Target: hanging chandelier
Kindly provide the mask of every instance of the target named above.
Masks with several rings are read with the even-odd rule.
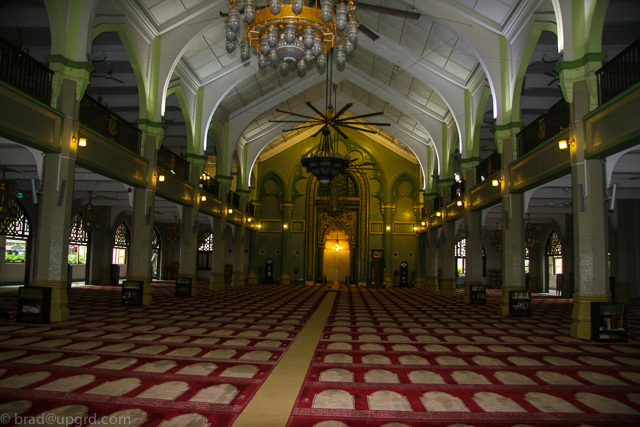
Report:
[[[9,186],[5,178],[6,172],[8,169],[2,167],[2,181],[0,181],[0,223],[6,219],[11,219],[15,218],[18,212],[18,209],[16,193],[10,191]]]
[[[85,232],[89,233],[95,230],[99,229],[99,215],[94,211],[94,207],[91,201],[92,197],[92,193],[93,192],[89,191],[89,201],[85,207],[82,220],[82,227]]]
[[[534,227],[530,220],[530,214],[528,214],[527,223],[525,229],[524,237],[525,241],[525,247],[531,249],[535,245],[539,243],[539,233],[540,227],[538,226]]]
[[[167,234],[167,239],[170,244],[177,244],[180,240],[181,236],[179,222],[177,217],[176,216],[175,222],[172,226],[168,227]]]
[[[347,56],[352,53],[358,38],[359,24],[355,17],[356,7],[356,0],[310,0],[305,7],[303,0],[289,0],[288,4],[279,0],[265,0],[265,6],[258,7],[255,0],[228,0],[226,15],[226,47],[228,52],[234,52],[238,43],[238,36],[242,37],[240,44],[242,61],[247,61],[251,55],[251,47],[259,54],[258,66],[263,69],[272,63],[279,64],[281,71],[286,72],[294,63],[302,73],[315,59],[320,70],[327,64],[327,53],[334,45],[336,49],[336,60],[339,65],[344,65]],[[238,3],[243,3],[241,10]]]

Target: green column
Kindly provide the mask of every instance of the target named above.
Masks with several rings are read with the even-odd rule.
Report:
[[[295,203],[286,201],[281,204],[281,206],[283,217],[283,228],[281,238],[281,247],[282,259],[280,280],[279,283],[287,285],[291,284],[290,265],[290,258],[292,254],[290,253],[291,235],[290,228],[291,230],[291,217]]]
[[[383,243],[385,262],[385,267],[384,282],[385,288],[389,288],[393,286],[393,272],[392,268],[393,252],[393,212],[395,209],[395,204],[391,203],[382,203],[383,215]]]

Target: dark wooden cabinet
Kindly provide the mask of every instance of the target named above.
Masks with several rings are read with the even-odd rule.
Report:
[[[490,282],[490,288],[493,289],[501,289],[502,287],[502,269],[491,269],[489,270]]]
[[[512,317],[531,317],[531,293],[527,291],[509,291],[509,315]]]
[[[140,281],[124,281],[122,285],[122,289],[121,306],[142,306],[142,302],[143,288],[144,282]]]
[[[371,272],[372,288],[384,288],[384,276],[385,270],[384,253],[384,249],[372,249],[371,266]]]
[[[23,323],[38,323],[36,324],[50,323],[51,295],[52,288],[46,287],[32,287],[20,287],[19,290],[17,315],[16,322]]]
[[[626,309],[625,304],[617,303],[605,303],[591,302],[591,340],[598,342],[628,342],[627,332]]]
[[[479,305],[486,305],[486,291],[484,285],[471,285],[470,288],[470,304]]]
[[[176,297],[188,297],[192,296],[192,292],[193,280],[192,278],[184,277],[178,277],[176,280]]]

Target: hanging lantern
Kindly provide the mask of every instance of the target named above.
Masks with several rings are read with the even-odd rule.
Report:
[[[98,214],[94,211],[94,207],[91,202],[91,192],[89,192],[89,201],[85,207],[85,210],[83,214],[82,221],[82,227],[85,232],[89,233],[95,230],[99,229],[99,218]]]
[[[269,3],[270,10],[272,14],[277,15],[280,13],[281,9],[281,1],[279,0],[270,0]]]
[[[268,55],[271,49],[271,48],[268,41],[268,37],[267,35],[263,35],[261,38],[261,48],[260,52],[264,55]]]
[[[354,44],[357,42],[358,36],[358,29],[359,25],[357,21],[353,19],[349,21],[349,22],[347,30],[347,37],[350,42]]]
[[[236,48],[236,42],[234,41],[228,41],[226,44],[226,50],[229,52],[227,53],[232,53]]]
[[[270,62],[268,58],[265,55],[261,54],[259,55],[258,64],[260,69],[262,70],[268,66]]]
[[[326,66],[327,62],[327,55],[325,54],[321,54],[317,56],[317,61],[318,67],[319,69],[323,69]]]
[[[240,14],[236,7],[234,6],[229,10],[228,15],[228,21],[229,27],[232,31],[236,32],[239,30],[240,26]]]
[[[290,44],[294,42],[296,38],[296,26],[292,24],[287,24],[285,27],[284,36],[284,40],[288,43]]]
[[[353,54],[354,48],[354,44],[347,40],[344,44],[344,48],[345,52],[347,55],[351,55],[352,52]]]
[[[330,21],[332,16],[332,11],[333,1],[331,0],[321,0],[321,19],[326,23]]]
[[[241,43],[241,60],[243,61],[247,61],[250,57],[251,56],[250,51],[250,47],[249,43],[245,40],[244,39]]]
[[[278,29],[275,27],[270,27],[268,30],[267,35],[268,43],[271,48],[275,48],[278,44]]]
[[[336,47],[336,63],[340,66],[344,66],[346,61],[346,57],[345,48],[343,45],[339,45],[337,46]]]
[[[314,56],[311,50],[309,49],[305,51],[304,56],[304,61],[308,64],[312,62],[314,58]]]
[[[319,37],[314,37],[313,44],[311,48],[311,50],[314,56],[319,56],[322,52],[322,39]]]
[[[300,14],[302,12],[303,8],[303,0],[292,0],[291,4],[292,6],[292,11],[296,16]]]
[[[244,17],[245,21],[247,24],[251,24],[254,20],[256,11],[255,0],[245,0],[244,9]]]
[[[304,37],[303,39],[305,48],[310,49],[313,45],[314,44],[315,32],[313,28],[309,27],[304,29]]]
[[[167,238],[169,242],[169,243],[174,244],[178,243],[180,240],[181,236],[178,218],[176,216],[176,220],[174,225],[169,227],[167,231]]]
[[[502,241],[501,230],[497,228],[499,224],[496,224],[496,230],[493,236],[491,237],[490,242],[491,246],[493,246],[496,251],[500,251],[502,246]]]
[[[306,67],[307,63],[305,59],[300,59],[297,64],[297,68],[299,73],[303,73],[306,71]]]
[[[345,29],[347,25],[347,7],[342,1],[336,8],[335,23],[337,28],[341,31]]]

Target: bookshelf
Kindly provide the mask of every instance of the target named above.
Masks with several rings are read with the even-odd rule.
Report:
[[[142,306],[143,285],[143,281],[124,281],[122,284],[122,289],[121,306]]]
[[[531,293],[527,291],[509,291],[509,315],[512,317],[531,317]]]
[[[591,302],[591,340],[598,342],[627,342],[626,317],[626,308],[624,304],[618,303],[605,303]]]
[[[501,289],[502,287],[502,269],[491,269],[489,270],[490,282],[490,288],[493,289]]]
[[[486,291],[484,285],[472,285],[470,288],[470,304],[479,305],[486,305]]]
[[[50,323],[51,294],[52,288],[46,287],[31,287],[20,287],[19,290],[17,315],[16,322],[23,323],[35,323],[39,324]]]
[[[177,277],[176,280],[176,292],[175,297],[192,297],[192,278],[184,277]]]

